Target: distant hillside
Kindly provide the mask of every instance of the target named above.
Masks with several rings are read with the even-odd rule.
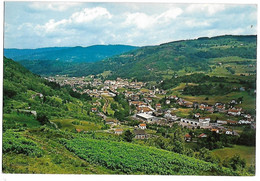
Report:
[[[107,58],[106,57],[98,56],[103,61],[91,62],[75,61],[71,59],[66,59],[66,62],[59,60],[47,60],[42,59],[37,61],[31,60],[20,61],[20,63],[33,72],[40,75],[57,75],[55,74],[74,76],[85,76],[93,74],[95,75],[103,73],[105,71],[112,71],[108,78],[110,79],[114,79],[118,77],[127,78],[135,78],[143,81],[156,80],[160,80],[170,78],[174,75],[178,76],[198,72],[208,73],[213,72],[220,73],[217,60],[222,59],[220,62],[228,60],[232,57],[233,64],[238,65],[235,60],[239,60],[239,64],[248,65],[252,64],[252,61],[256,59],[256,42],[257,36],[254,35],[242,36],[224,35],[226,36],[211,37],[213,38],[204,37],[192,40],[185,40],[166,43],[156,46],[149,46],[136,49],[136,46],[130,51],[112,56]],[[64,56],[70,52],[75,52],[79,56],[85,56],[80,54],[82,47],[74,47],[76,48],[65,49],[54,51],[57,52],[64,52]],[[87,49],[94,54],[94,52],[105,52],[100,50],[102,50],[103,46],[94,46]],[[222,67],[223,71],[228,71],[236,74],[235,65],[234,68],[228,67]]]
[[[217,62],[211,63],[219,58],[232,57],[236,57],[240,60],[247,60],[256,59],[256,36],[234,36],[229,35],[223,36],[209,38],[206,37],[193,40],[189,40],[177,41],[154,46],[143,47],[138,49],[97,62],[88,64],[80,64],[69,67],[60,73],[72,75],[73,76],[78,76],[101,73],[105,71],[113,71],[109,78],[114,78],[118,77],[127,78],[136,78],[143,81],[150,80],[160,80],[163,78],[170,78],[176,74],[181,75],[194,72],[210,72],[215,70]]]
[[[95,62],[106,58],[126,52],[136,49],[137,47],[125,45],[94,45],[96,46],[82,47],[79,46],[75,47],[59,47],[32,49],[4,49],[4,56],[5,56],[14,60],[17,61],[25,60],[25,61],[29,60],[34,62],[39,60],[50,61],[52,60],[64,62]]]

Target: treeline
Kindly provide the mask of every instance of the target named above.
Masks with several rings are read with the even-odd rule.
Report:
[[[108,79],[114,79],[118,77],[127,78],[134,78],[143,81],[154,81],[161,80],[165,74],[165,71],[178,71],[182,70],[188,73],[196,72],[197,71],[206,72],[211,70],[209,62],[212,58],[217,58],[230,56],[234,56],[251,59],[256,59],[256,36],[245,37],[221,36],[223,37],[205,38],[194,40],[178,41],[164,44],[157,46],[151,46],[143,47],[121,55],[117,55],[94,63],[78,63],[64,62],[56,60],[52,61],[45,61],[41,60],[37,61],[22,61],[21,63],[30,70],[41,75],[52,75],[59,74],[73,76],[79,76],[96,75],[106,71],[111,71],[112,73]]]
[[[231,85],[221,84],[222,83],[218,84],[201,84],[194,86],[186,86],[183,90],[182,94],[185,95],[190,95],[194,96],[201,95],[224,95],[229,93],[233,91],[233,88],[229,86]]]
[[[202,73],[193,73],[195,74],[186,75],[179,77],[175,78],[175,76],[174,75],[171,79],[167,79],[165,80],[159,85],[162,89],[166,90],[174,87],[180,84],[181,83],[198,83],[215,82],[224,82],[228,79],[224,77],[209,76]]]

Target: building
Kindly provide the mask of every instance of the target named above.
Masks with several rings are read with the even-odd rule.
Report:
[[[143,120],[148,122],[148,123],[156,121],[158,119],[156,117],[145,113],[140,113],[136,115],[137,118],[141,118]]]
[[[240,110],[234,109],[229,109],[228,112],[228,114],[235,116],[240,116],[241,112]]]
[[[156,110],[161,109],[161,104],[156,104],[155,108],[156,106]]]
[[[136,129],[134,130],[135,138],[138,139],[146,139],[147,137],[147,135],[145,131],[140,129]]]
[[[195,118],[199,118],[200,117],[200,113],[196,113],[195,116]]]
[[[220,124],[227,124],[227,121],[219,120],[217,120],[217,123]]]
[[[208,136],[204,133],[201,134],[197,137],[200,138],[204,138]]]
[[[184,136],[184,138],[186,142],[190,142],[191,140],[191,135],[187,134]]]
[[[139,128],[143,130],[146,129],[146,124],[142,123],[144,124],[139,124]]]
[[[123,129],[115,129],[114,133],[118,135],[119,135],[123,133]]]
[[[97,108],[92,108],[91,111],[93,112],[97,112]]]
[[[107,119],[106,122],[106,124],[113,125],[117,125],[118,121],[113,119]]]

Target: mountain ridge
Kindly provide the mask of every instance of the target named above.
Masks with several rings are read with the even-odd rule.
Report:
[[[15,49],[17,48],[12,49],[6,48],[8,49],[4,49],[4,56],[5,56],[12,59],[16,61],[31,60],[60,60],[66,62],[94,62],[114,55],[123,53],[137,48],[139,47],[127,45],[94,45],[92,46],[84,47],[80,46],[70,47],[50,47],[31,49]]]

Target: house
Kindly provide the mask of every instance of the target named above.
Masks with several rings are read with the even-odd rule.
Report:
[[[194,108],[198,108],[199,107],[199,103],[197,102],[193,102],[193,106]]]
[[[193,103],[191,102],[189,102],[185,101],[183,105],[186,107],[191,108],[193,107]]]
[[[227,124],[229,124],[233,125],[237,124],[237,121],[229,120],[227,120]]]
[[[167,113],[163,116],[169,121],[174,121],[178,119],[176,115],[171,113]]]
[[[200,117],[200,113],[196,113],[195,116],[195,118],[199,118]]]
[[[76,129],[76,132],[79,133],[83,131],[83,129]]]
[[[204,109],[205,110],[212,113],[214,112],[214,108],[211,106],[208,106],[204,107]]]
[[[92,107],[91,112],[97,112],[97,108],[93,108]]]
[[[147,106],[147,103],[145,103],[141,101],[129,101],[129,105],[134,105],[139,107],[143,106]]]
[[[183,122],[181,123],[186,123],[186,126],[188,123],[188,126],[195,127],[200,126],[200,124],[197,120],[191,119],[181,118],[181,122],[179,123]]]
[[[209,126],[210,118],[201,118],[203,117],[199,118],[199,125],[202,127],[208,127]]]
[[[142,123],[143,124],[139,124],[139,128],[143,130],[146,129],[146,124]]]
[[[240,116],[241,112],[239,109],[229,109],[228,112],[229,115],[238,116]]]
[[[199,135],[198,138],[203,138],[207,137],[207,135],[203,133]]]
[[[250,119],[251,117],[251,115],[249,114],[245,115],[244,116],[244,117]]]
[[[251,121],[247,120],[239,120],[238,124],[251,124]]]
[[[147,135],[145,131],[140,129],[136,129],[133,131],[135,135],[136,140],[137,139],[146,139],[147,137]]]
[[[156,106],[156,110],[160,109],[161,108],[161,104],[156,104],[155,108]]]
[[[217,129],[211,129],[211,132],[214,132],[218,134],[219,132],[219,130]]]
[[[153,112],[153,110],[151,108],[147,107],[138,107],[136,108],[138,113],[143,113],[152,114]]]
[[[36,95],[32,95],[33,100],[35,97],[43,98],[43,94],[39,93],[34,94]]]
[[[166,100],[166,104],[170,104],[172,102],[170,100]]]
[[[172,95],[167,98],[171,99],[178,100],[178,98],[175,94],[174,96]]]
[[[233,134],[232,130],[226,130],[225,133],[227,135],[232,135]]]
[[[152,99],[148,97],[144,98],[144,101],[147,103],[151,103],[152,101]]]
[[[117,125],[118,123],[118,121],[113,119],[109,119],[105,120],[106,122],[106,124],[113,125]]]
[[[191,135],[187,134],[184,136],[185,141],[190,142],[191,140]]]
[[[226,110],[225,109],[225,105],[216,105],[216,111],[221,112],[225,112]]]
[[[118,135],[122,134],[123,133],[123,129],[118,129],[120,128],[116,129],[115,129],[114,133]]]
[[[220,124],[227,124],[227,121],[219,120],[217,120],[217,123]]]
[[[156,117],[145,113],[140,113],[136,115],[137,118],[141,118],[143,120],[147,121],[148,123],[156,121],[158,119]]]

